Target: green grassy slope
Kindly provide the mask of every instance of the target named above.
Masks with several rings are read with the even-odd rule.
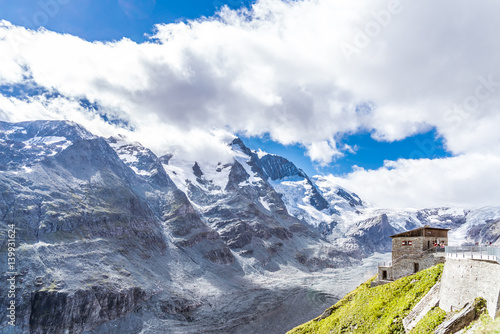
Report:
[[[435,329],[444,321],[447,314],[440,307],[435,307],[429,311],[408,334],[430,334],[434,333],[434,329]]]
[[[500,334],[500,317],[497,316],[495,320],[493,320],[486,310],[480,317],[468,326],[467,327],[463,334]]]
[[[291,330],[288,334],[312,333],[316,334],[329,333],[404,333],[402,320],[439,279],[442,273],[443,265],[441,264],[391,283],[370,289],[370,284],[375,278],[370,279],[348,294],[333,306],[325,311],[323,315]]]

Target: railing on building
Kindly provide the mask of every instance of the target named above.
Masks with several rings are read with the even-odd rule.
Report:
[[[500,263],[500,248],[493,247],[475,246],[466,246],[456,247],[446,246],[446,257],[453,258],[457,258],[485,260],[494,261]]]
[[[445,246],[437,245],[438,246],[434,246],[428,249],[424,250],[424,253],[428,254],[435,253],[445,253]]]
[[[384,261],[382,262],[378,262],[378,267],[392,267],[392,261]]]

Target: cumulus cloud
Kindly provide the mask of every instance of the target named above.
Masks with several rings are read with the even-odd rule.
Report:
[[[375,171],[371,171],[360,168],[344,178],[330,176],[326,177],[331,181],[363,195],[365,200],[377,206],[386,207],[416,207],[457,206],[469,208],[492,205],[497,207],[500,196],[500,179],[497,174],[500,167],[500,156],[491,154],[469,154],[450,158],[438,159],[421,159],[413,160],[403,159],[396,161],[387,161],[383,167]]]
[[[332,157],[341,156],[344,154],[338,150],[334,141],[330,140],[331,141],[326,141],[316,142],[311,144],[307,147],[308,155],[311,159],[313,161],[319,162],[320,166],[325,166],[332,162]]]
[[[455,155],[500,155],[500,117],[497,112],[500,102],[500,49],[497,42],[499,1],[487,0],[472,4],[468,0],[422,1],[397,0],[351,1],[307,0],[299,1],[259,0],[250,9],[232,10],[225,8],[212,18],[157,26],[149,42],[138,44],[127,39],[106,43],[85,41],[77,37],[43,30],[33,31],[1,21],[0,33],[0,85],[12,85],[30,82],[56,95],[45,94],[27,101],[6,97],[1,99],[0,114],[3,119],[65,118],[79,121],[97,134],[105,134],[115,131],[127,131],[138,140],[160,152],[172,151],[189,156],[209,152],[221,159],[227,157],[226,147],[212,131],[219,128],[252,136],[269,134],[272,139],[283,144],[302,144],[313,161],[325,165],[341,155],[334,140],[347,132],[370,131],[376,140],[395,141],[435,128],[444,141],[447,149]],[[104,114],[124,121],[132,131],[108,124],[100,117]],[[100,111],[90,110],[76,102],[83,98],[98,106]],[[354,180],[364,173],[374,175],[382,171],[358,171],[348,178]],[[26,104],[25,112],[12,107],[17,103]],[[448,163],[440,160],[431,162],[439,165]],[[402,166],[387,171],[389,176]]]

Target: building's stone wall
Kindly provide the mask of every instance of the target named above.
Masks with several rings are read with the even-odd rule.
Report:
[[[419,240],[422,237],[396,237],[392,239],[392,259],[393,263],[399,259],[404,256],[418,255],[422,252],[421,243]],[[407,242],[411,241],[413,245],[402,245],[403,241]]]
[[[429,249],[433,247],[436,240],[439,245],[443,240],[446,247],[448,244],[448,238],[444,237],[436,238],[438,237],[392,237],[392,259],[393,263],[399,259],[404,256],[412,256],[410,255],[420,256],[422,252]],[[404,240],[407,244],[411,241],[412,245],[402,245]]]
[[[443,273],[440,294],[440,308],[447,312],[454,310],[461,309],[467,302],[471,302],[477,297],[482,297],[486,299],[488,311],[491,316],[499,315],[500,273],[500,263],[468,259],[455,259],[447,258]]]
[[[380,280],[387,281],[391,281],[393,280],[392,267],[383,266],[379,266],[378,269],[378,277],[377,275],[379,282]],[[384,270],[386,273],[386,275],[384,275]]]
[[[403,277],[413,274],[418,271],[429,268],[437,264],[445,262],[445,256],[435,256],[435,254],[427,254],[425,255],[416,256],[414,257],[404,258],[393,264],[391,272],[392,276],[392,280],[396,280]],[[419,270],[415,271],[415,263],[418,263],[418,269]]]
[[[447,236],[448,230],[444,229],[424,228],[426,227],[402,233],[396,236],[392,236],[392,267],[381,266],[378,270],[378,281],[392,281],[403,277],[444,262],[444,258],[440,257],[436,259],[435,254],[425,252],[434,247],[434,243],[448,245],[448,240]],[[419,264],[416,267],[415,263]]]

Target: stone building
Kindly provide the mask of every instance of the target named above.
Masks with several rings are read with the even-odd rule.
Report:
[[[448,233],[449,229],[437,228],[426,226],[394,235],[390,236],[392,239],[392,262],[379,264],[378,273],[378,280],[372,285],[378,285],[390,282],[412,274],[440,263],[445,263],[444,247],[448,245]]]

